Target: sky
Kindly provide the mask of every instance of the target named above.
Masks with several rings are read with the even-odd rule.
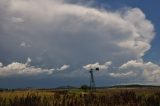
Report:
[[[80,86],[84,84],[89,85],[90,78],[89,69],[94,69],[98,67],[100,70],[94,72],[97,87],[98,86],[108,86],[120,84],[150,84],[159,85],[160,81],[160,57],[159,55],[160,51],[158,47],[160,39],[160,27],[159,22],[160,14],[158,14],[159,6],[160,1],[156,0],[88,0],[1,0],[0,3],[0,88],[8,88],[37,87],[46,88],[70,85],[73,86]]]

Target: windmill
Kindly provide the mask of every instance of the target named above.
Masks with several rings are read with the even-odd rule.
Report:
[[[91,91],[95,90],[96,88],[94,77],[93,72],[95,71],[99,71],[99,68],[94,68],[96,69],[91,68],[89,72],[91,76],[90,79],[90,87]]]

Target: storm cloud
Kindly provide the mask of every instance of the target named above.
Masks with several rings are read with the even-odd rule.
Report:
[[[62,70],[70,67],[63,64],[69,64],[72,72],[79,69],[88,64],[94,63],[98,62],[98,65],[107,61],[111,61],[112,65],[118,67],[128,62],[128,61],[137,60],[141,59],[145,52],[149,50],[152,44],[150,44],[154,37],[154,27],[152,23],[146,18],[144,13],[138,8],[126,8],[115,11],[111,11],[103,9],[99,9],[91,7],[78,4],[70,3],[64,0],[1,0],[0,3],[0,60],[3,64],[7,65],[8,64],[17,65],[22,63],[12,63],[14,61],[18,61],[22,62],[28,57],[32,57],[32,64],[39,67],[43,67],[49,69],[53,67],[59,67],[65,65],[57,70]],[[125,76],[131,74],[135,72],[130,72],[118,74],[108,71],[107,74],[115,77],[118,76]],[[108,66],[104,66],[107,71]]]

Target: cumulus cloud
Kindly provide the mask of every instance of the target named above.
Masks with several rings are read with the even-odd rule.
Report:
[[[140,79],[139,81],[149,82],[153,82],[155,83],[160,82],[160,66],[151,62],[145,62],[141,59],[139,60],[132,60],[127,62],[120,66],[120,70],[122,70],[118,73],[110,73],[111,76],[116,77],[134,77],[136,79]]]
[[[110,60],[109,62],[107,62],[104,64],[100,65],[98,62],[94,64],[89,64],[82,67],[87,70],[99,68],[101,70],[107,70],[112,63]]]
[[[30,60],[32,59],[28,57],[27,60],[26,64],[27,62],[27,64],[31,63],[32,60]]]
[[[64,65],[61,67],[56,69],[59,71],[62,71],[67,69],[71,66],[69,65]]]
[[[52,75],[54,71],[56,71],[54,68],[50,69],[44,69],[39,67],[31,66],[30,64],[31,60],[29,57],[26,62],[27,63],[12,62],[14,63],[9,64],[6,66],[1,65],[0,68],[0,76],[2,77],[11,76],[9,77],[22,76],[37,76],[42,75],[40,76],[46,77],[46,75]],[[64,65],[58,70],[66,70],[69,66],[70,65]]]
[[[31,45],[26,43],[27,42],[22,41],[24,42],[21,42],[20,46],[23,47],[31,47]]]
[[[110,76],[117,77],[130,77],[135,76],[135,73],[132,71],[128,71],[130,72],[122,73],[109,73]]]
[[[6,57],[12,61],[19,56],[30,57],[34,60],[34,64],[40,65],[45,64],[50,67],[54,66],[58,66],[61,64],[72,64],[73,68],[73,71],[85,64],[89,64],[89,65],[84,66],[86,69],[91,66],[98,66],[102,69],[108,69],[111,63],[101,64],[109,60],[116,66],[121,65],[131,60],[136,60],[144,56],[145,52],[149,50],[151,46],[150,44],[154,36],[154,27],[152,23],[146,18],[144,13],[138,8],[128,8],[115,11],[101,10],[91,7],[89,7],[72,3],[73,4],[68,3],[67,0],[1,0],[0,3],[0,52],[1,52],[0,56],[3,61],[5,61]],[[37,68],[29,66],[29,67],[24,64],[18,63],[14,63],[12,64],[1,68],[2,72],[7,72],[4,71],[5,67],[21,66],[26,67],[29,71],[29,68],[36,70],[34,71],[40,73],[42,69]],[[122,74],[117,74],[116,76],[126,76],[132,74],[132,72],[125,71],[127,72]],[[50,72],[48,69],[42,71],[46,73]],[[27,44],[32,45],[30,48],[26,47]],[[61,69],[66,68],[66,65]],[[94,64],[90,64],[88,63],[96,63]],[[21,45],[23,47],[18,47]],[[114,74],[110,75],[115,76]]]
[[[35,59],[38,57],[44,58],[44,61],[49,61],[48,64],[53,63],[57,65],[62,64],[68,63],[78,64],[79,67],[84,64],[92,63],[97,61],[102,62],[109,60],[116,64],[121,64],[128,61],[132,59],[136,59],[144,55],[144,54],[150,47],[150,43],[154,36],[154,28],[151,22],[145,18],[145,14],[141,10],[137,8],[129,8],[129,9],[112,12],[108,11],[102,11],[95,8],[85,7],[81,5],[70,4],[62,1],[52,0],[36,0],[32,1],[24,0],[16,0],[12,1],[1,2],[6,5],[5,14],[1,14],[3,21],[0,21],[4,33],[0,36],[3,41],[1,39],[1,48],[5,48],[5,50],[11,51],[16,53],[20,53],[26,56],[27,55]],[[26,52],[25,49],[17,48],[17,42],[22,42],[20,41],[25,41],[21,44],[25,47],[27,41],[33,48],[26,48]],[[17,17],[21,18],[25,22],[21,23],[14,23],[6,19],[14,18],[12,17]],[[10,57],[15,56],[7,52],[7,56]],[[4,9],[0,10],[3,11]]]

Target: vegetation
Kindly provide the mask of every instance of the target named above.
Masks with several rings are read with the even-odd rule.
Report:
[[[17,91],[11,90],[13,91],[1,91],[0,94],[0,106],[160,106],[160,89],[158,88],[114,88],[102,89],[98,89],[94,92],[90,92],[87,87],[88,86],[82,86],[81,89],[63,90],[29,90]]]

